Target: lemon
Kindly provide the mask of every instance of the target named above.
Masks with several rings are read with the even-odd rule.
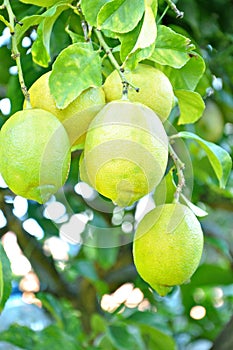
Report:
[[[139,88],[139,92],[136,92],[133,88],[129,86],[128,95],[129,100],[133,102],[139,102],[149,107],[159,116],[162,121],[165,121],[168,117],[171,111],[174,97],[173,92],[172,86],[169,80],[164,73],[157,69],[151,66],[143,64],[139,64],[135,70],[124,73],[127,80],[135,86]],[[120,77],[117,71],[115,70],[108,76],[104,84],[104,89],[107,102],[120,99],[122,95],[122,82]]]
[[[33,83],[29,90],[31,107],[34,108],[40,108],[52,113],[62,122],[69,136],[71,145],[78,146],[75,148],[82,148],[84,144],[86,132],[89,124],[105,103],[105,97],[103,89],[101,87],[97,88],[92,87],[84,91],[72,102],[64,109],[58,109],[54,99],[50,92],[49,83],[49,77],[51,73],[50,71],[43,75]],[[24,103],[24,108],[26,107],[26,103]]]
[[[196,124],[196,130],[197,134],[208,141],[213,142],[217,142],[222,137],[224,128],[224,121],[222,113],[220,109],[217,104],[213,101],[209,100],[206,104],[206,107],[204,112],[201,118]]]
[[[58,119],[49,112],[39,109],[29,109],[17,112],[6,121],[1,130],[0,137],[0,171],[6,183],[13,192],[23,197],[37,201],[40,203],[47,201],[51,195],[55,193],[64,183],[68,174],[70,163],[70,145],[68,136],[63,126]]]
[[[159,294],[163,296],[167,294],[173,286],[182,284],[189,280],[197,268],[201,258],[203,247],[203,233],[199,222],[196,217],[190,209],[184,205],[178,203],[176,204],[165,204],[157,207],[144,216],[139,224],[134,237],[133,248],[134,263],[138,272],[144,280],[150,284]]]
[[[161,121],[155,113],[149,108],[139,103],[134,103],[122,100],[108,103],[97,115],[90,125],[87,133],[84,151],[84,156],[81,168],[81,179],[87,182],[100,193],[122,207],[129,206],[146,194],[150,192],[161,180],[166,169],[168,154],[168,143],[167,136]]]

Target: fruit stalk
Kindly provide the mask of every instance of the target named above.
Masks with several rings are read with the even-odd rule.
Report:
[[[166,1],[171,9],[176,13],[177,18],[183,18],[184,14],[184,12],[180,11],[176,6],[173,1],[169,0],[166,0]]]
[[[8,13],[9,19],[9,23],[8,28],[9,26],[12,38],[12,57],[16,62],[17,67],[18,71],[18,76],[21,89],[23,93],[28,104],[30,104],[30,97],[27,88],[25,84],[22,68],[21,64],[20,53],[18,49],[17,42],[15,35],[15,24],[20,24],[20,23],[16,21],[16,18],[14,14],[9,0],[4,0],[4,5]]]
[[[179,198],[183,188],[185,185],[185,179],[183,171],[185,167],[185,165],[180,159],[174,150],[170,143],[169,144],[169,153],[175,165],[177,172],[178,180],[178,184],[176,190],[174,194],[174,201],[172,202],[177,203],[179,200]]]
[[[106,53],[110,60],[112,64],[116,69],[121,78],[123,86],[123,95],[122,99],[127,99],[128,91],[128,87],[130,86],[137,92],[139,92],[139,88],[135,86],[131,83],[125,78],[124,71],[120,66],[114,56],[111,49],[107,44],[104,39],[103,36],[99,30],[95,28],[94,31],[97,37],[100,44]]]

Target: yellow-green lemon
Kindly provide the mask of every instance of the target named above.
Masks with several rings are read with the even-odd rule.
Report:
[[[157,207],[144,216],[139,224],[134,237],[133,248],[134,263],[138,272],[143,279],[150,284],[152,288],[156,290],[160,295],[164,296],[170,291],[173,286],[182,284],[189,280],[197,268],[201,258],[203,247],[203,233],[199,222],[194,214],[187,206],[178,203],[174,204],[165,204]]]
[[[103,89],[101,87],[95,88],[92,87],[84,91],[72,102],[64,109],[58,109],[54,99],[50,92],[49,83],[49,77],[52,72],[47,72],[34,82],[34,84],[29,89],[31,108],[40,108],[52,113],[62,122],[69,136],[71,145],[79,146],[79,148],[82,148],[84,143],[87,129],[91,121],[103,106],[105,103],[105,97]],[[24,107],[26,107],[26,103],[24,103]]]
[[[40,203],[47,201],[51,195],[55,193],[64,183],[68,175],[70,163],[70,144],[68,136],[65,129],[59,120],[49,112],[39,109],[27,109],[16,113],[7,120],[3,126],[0,133],[0,171],[5,181],[11,190],[18,195],[37,201]]]
[[[133,88],[129,86],[128,95],[129,100],[133,102],[139,102],[149,107],[159,116],[162,121],[165,121],[168,117],[171,111],[174,97],[172,86],[169,80],[165,74],[159,70],[151,66],[143,64],[139,64],[135,70],[131,71],[125,72],[125,76],[127,80],[135,86],[139,88],[139,92],[136,92]],[[115,70],[108,76],[104,84],[104,89],[107,102],[120,99],[122,95],[122,82],[120,77],[117,71]]]
[[[161,121],[155,113],[149,108],[139,103],[135,103],[121,100],[108,103],[97,115],[90,125],[87,133],[84,152],[84,156],[82,164],[81,178],[95,188],[98,192],[107,197],[120,206],[128,206],[130,205],[152,190],[161,180],[166,169],[168,154],[168,143],[167,136]]]
[[[208,141],[213,142],[217,142],[222,137],[224,128],[224,121],[222,113],[220,109],[217,104],[213,101],[209,101],[206,103],[206,107],[204,112],[201,118],[196,124],[196,128],[197,134]]]

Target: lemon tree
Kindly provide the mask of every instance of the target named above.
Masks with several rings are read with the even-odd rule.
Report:
[[[129,350],[173,350],[177,348],[212,347],[217,335],[232,316],[232,244],[231,240],[232,184],[232,75],[232,12],[229,0],[224,2],[213,0],[210,7],[206,2],[159,0],[59,0],[3,0],[0,10],[0,188],[0,312],[1,339],[19,348],[36,349],[55,347],[74,349]],[[47,311],[54,323],[36,332],[30,328],[13,325],[8,329],[3,315],[14,317],[6,302],[11,293],[11,281],[23,291],[23,296]],[[216,350],[227,338],[227,346],[233,349],[233,339],[226,326],[226,332],[216,344]],[[211,121],[207,123],[206,114],[214,102],[221,110],[221,123],[211,108]],[[25,276],[18,276],[25,257]],[[32,276],[37,283],[27,283]],[[34,324],[33,329],[45,323]],[[213,342],[207,346],[203,341]],[[209,134],[201,133],[206,128]],[[182,321],[177,324],[177,315]]]
[[[203,245],[203,233],[199,221],[188,207],[178,203],[179,204],[166,204],[162,206],[158,206],[146,215],[139,224],[135,234],[133,250],[135,264],[138,271],[142,278],[146,280],[149,284],[163,296],[167,294],[171,289],[170,287],[188,282],[198,266],[202,255]]]
[[[83,161],[90,184],[99,192],[112,200],[120,206],[129,206],[146,194],[150,192],[161,180],[164,174],[167,164],[168,151],[167,144],[167,136],[160,120],[154,112],[144,105],[127,101],[115,101],[106,105],[97,115],[89,127],[86,138]]]
[[[29,110],[20,111],[16,113],[6,122],[1,130],[0,139],[0,155],[1,173],[9,188],[15,193],[24,197],[38,201],[40,203],[47,201],[53,193],[55,193],[64,183],[67,178],[70,164],[70,145],[67,133],[61,123],[50,113],[40,109],[27,109]]]

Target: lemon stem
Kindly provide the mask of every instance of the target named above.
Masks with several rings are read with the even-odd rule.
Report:
[[[180,159],[176,153],[173,147],[169,143],[169,153],[173,161],[177,171],[178,181],[177,187],[175,192],[174,195],[174,201],[172,202],[176,203],[179,202],[179,199],[182,192],[183,188],[185,185],[185,179],[183,171],[185,167],[185,165]]]
[[[9,0],[4,0],[3,6],[6,8],[9,18],[9,24],[6,20],[7,23],[5,23],[10,29],[11,36],[12,40],[12,54],[11,56],[16,62],[18,72],[18,76],[21,89],[24,95],[27,102],[27,105],[30,105],[30,97],[26,86],[25,83],[22,69],[20,55],[17,44],[17,40],[15,36],[15,25],[22,25],[21,23],[16,21],[16,18],[12,10]]]
[[[123,87],[122,98],[124,100],[128,99],[128,87],[130,86],[137,92],[139,92],[139,88],[135,86],[127,80],[124,74],[124,69],[119,65],[112,52],[112,50],[106,43],[102,34],[99,30],[95,28],[94,31],[98,39],[101,46],[102,47],[109,58],[110,61],[117,71],[121,78]]]
[[[176,7],[175,3],[171,0],[166,0],[166,1],[171,9],[175,12],[177,18],[183,18],[184,14],[185,13],[181,11]]]

